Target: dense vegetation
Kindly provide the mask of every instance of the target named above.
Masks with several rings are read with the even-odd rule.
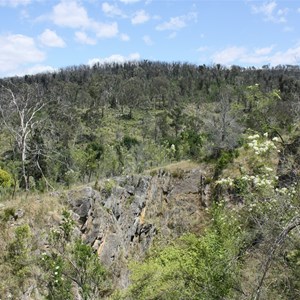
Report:
[[[227,69],[219,65],[209,67],[175,63],[171,64],[145,61],[138,63],[103,65],[71,67],[52,74],[44,74],[0,80],[1,88],[2,140],[7,141],[1,145],[3,169],[11,173],[16,182],[22,187],[41,189],[49,188],[57,183],[70,184],[75,181],[88,181],[98,176],[108,176],[131,172],[139,172],[172,159],[179,160],[186,157],[200,160],[204,157],[218,157],[222,150],[226,151],[235,149],[244,130],[250,128],[262,133],[267,131],[271,134],[283,134],[285,130],[293,130],[299,116],[298,106],[300,85],[298,79],[300,71],[298,67],[284,66],[271,69],[267,67],[260,69],[234,67]]]
[[[215,169],[209,180],[213,190],[211,202],[207,212],[211,220],[203,233],[188,233],[164,246],[153,246],[144,262],[131,263],[132,283],[127,291],[115,291],[111,297],[119,299],[296,299],[300,297],[299,275],[300,249],[299,227],[300,223],[299,205],[300,89],[300,68],[296,66],[264,67],[260,69],[251,68],[212,66],[143,61],[134,63],[71,67],[55,73],[0,79],[1,140],[0,145],[0,185],[1,201],[16,197],[22,190],[43,192],[116,175],[137,173],[175,161],[189,159],[210,164]],[[67,211],[60,211],[63,217],[59,228],[47,237],[51,250],[45,257],[40,257],[38,245],[34,245],[29,224],[17,227],[7,243],[0,249],[4,254],[2,269],[13,275],[11,280],[0,285],[0,297],[17,285],[25,292],[29,274],[39,274],[37,281],[45,288],[40,292],[50,299],[73,299],[72,288],[77,283],[77,292],[85,299],[99,299],[112,293],[110,275],[97,260],[96,254],[78,238],[69,236],[70,227],[74,225]],[[8,233],[7,222],[16,215],[12,208],[5,208],[1,213],[2,239]],[[38,272],[28,268],[32,252],[36,258],[33,264]]]

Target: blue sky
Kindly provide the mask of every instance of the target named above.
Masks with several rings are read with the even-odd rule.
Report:
[[[0,0],[0,77],[29,74],[46,71],[51,71],[68,66],[101,62],[137,60],[145,60],[176,61],[210,65],[220,63],[227,66],[234,65],[259,67],[268,64],[272,66],[283,64],[300,64],[300,0],[269,1],[249,0],[110,0],[103,1],[97,0]]]

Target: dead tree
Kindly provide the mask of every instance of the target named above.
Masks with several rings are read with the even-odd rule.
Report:
[[[0,95],[0,112],[3,124],[11,135],[16,143],[21,160],[21,170],[22,184],[26,190],[29,190],[29,181],[26,167],[26,163],[28,152],[28,140],[30,134],[40,121],[37,114],[43,109],[46,104],[41,91],[38,85],[33,85],[23,84],[18,86],[8,81],[6,85],[1,84],[0,87],[1,94]]]

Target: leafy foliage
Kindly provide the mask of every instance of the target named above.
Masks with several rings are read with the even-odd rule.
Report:
[[[63,213],[62,223],[59,229],[53,229],[49,238],[51,245],[50,251],[42,253],[41,257],[40,264],[44,271],[44,281],[47,282],[47,293],[46,298],[50,300],[59,299],[74,299],[74,287],[78,294],[85,300],[98,298],[110,294],[110,283],[108,273],[100,262],[98,256],[93,250],[90,245],[85,244],[79,239],[74,239],[72,232],[75,224],[69,211],[65,210]]]
[[[5,188],[6,188],[11,186],[13,181],[12,178],[12,177],[7,171],[0,169],[0,187]]]
[[[231,295],[233,287],[237,278],[238,270],[237,255],[242,244],[241,241],[240,228],[238,224],[238,220],[224,213],[220,207],[216,206],[212,211],[213,225],[205,232],[203,236],[198,237],[194,235],[186,235],[165,248],[161,249],[152,250],[149,256],[144,263],[135,263],[131,266],[132,274],[132,285],[129,289],[126,299],[219,299]]]
[[[296,217],[300,215],[298,194],[299,190],[298,183],[295,182],[286,187],[278,187],[278,177],[275,172],[274,167],[276,163],[276,158],[280,152],[279,138],[274,138],[270,140],[267,133],[260,135],[256,133],[247,136],[245,144],[245,151],[243,161],[239,162],[240,174],[236,174],[234,178],[230,177],[224,177],[217,181],[217,185],[223,186],[227,191],[229,197],[238,197],[239,202],[244,204],[239,208],[235,208],[239,213],[243,221],[243,226],[246,231],[245,247],[246,253],[249,252],[260,256],[260,264],[259,271],[253,280],[246,281],[242,280],[243,284],[242,289],[247,290],[253,299],[259,299],[262,293],[263,300],[271,298],[275,295],[283,297],[285,293],[278,287],[283,285],[287,282],[293,282],[295,277],[294,266],[290,265],[290,268],[286,270],[285,276],[277,276],[277,269],[283,269],[287,267],[284,261],[284,255],[281,249],[276,249],[278,238],[291,221]],[[290,234],[288,242],[283,246],[286,252],[294,250],[298,242],[297,237]],[[243,267],[244,274],[248,272],[254,272],[251,268],[252,259],[246,255]],[[288,292],[296,298],[300,295],[292,283]],[[264,281],[268,282],[269,289],[264,289]],[[276,285],[272,282],[276,277]],[[266,265],[266,261],[271,262]],[[265,277],[267,272],[269,276]],[[285,242],[281,239],[281,243]]]
[[[206,66],[197,66],[188,64],[142,61],[137,63],[97,65],[91,68],[87,66],[70,67],[53,74],[44,74],[1,80],[1,99],[13,100],[7,91],[12,90],[16,100],[27,99],[26,114],[36,112],[30,121],[33,127],[26,127],[26,145],[17,144],[22,141],[11,130],[17,133],[20,125],[16,112],[13,108],[13,101],[1,101],[3,127],[0,132],[11,139],[2,152],[3,168],[9,170],[9,164],[14,161],[18,169],[13,175],[18,186],[46,190],[61,182],[69,186],[79,181],[86,182],[101,177],[137,172],[176,160],[192,158],[198,160],[211,156],[218,157],[222,151],[231,151],[238,146],[241,135],[247,127],[260,132],[282,133],[286,129],[292,130],[299,120],[299,102],[296,96],[300,89],[298,78],[299,68],[290,66],[258,69],[235,67],[228,69],[220,65]],[[176,151],[170,156],[165,144],[174,145]],[[12,155],[7,156],[8,149]]]

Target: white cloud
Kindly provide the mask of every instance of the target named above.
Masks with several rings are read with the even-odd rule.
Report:
[[[290,48],[285,51],[276,52],[275,54],[270,57],[270,61],[271,65],[276,65],[283,64],[281,65],[287,64],[296,65],[294,64],[299,64],[300,60],[300,47],[298,44],[297,46]]]
[[[274,46],[271,46],[252,50],[244,47],[237,47],[235,46],[226,48],[219,52],[214,53],[211,58],[214,63],[220,63],[224,65],[240,64],[245,65],[254,65],[259,66],[265,64],[269,64],[273,66],[279,65],[294,64],[299,64],[300,58],[300,46],[297,45],[284,51],[280,51],[274,52]]]
[[[129,60],[134,61],[141,59],[140,58],[140,54],[137,52],[129,54],[129,57],[128,55]]]
[[[135,61],[140,59],[140,54],[138,53],[132,53],[131,55],[125,56],[118,54],[114,54],[108,57],[104,58],[94,58],[89,60],[88,63],[91,67],[92,66],[98,63],[100,64],[111,63],[116,63],[123,64],[128,61]]]
[[[132,61],[132,60],[135,61],[140,59],[140,54],[137,52],[129,54],[128,58]]]
[[[125,4],[131,4],[139,2],[141,0],[121,0],[119,1]]]
[[[245,55],[246,51],[247,50],[243,47],[239,47],[233,46],[234,47],[229,47],[219,52],[217,52],[212,56],[213,62],[218,63],[225,64],[223,65],[228,65],[240,59]]]
[[[50,66],[43,65],[37,64],[39,65],[33,65],[35,66],[22,70],[18,71],[16,74],[16,75],[21,76],[28,75],[32,75],[40,73],[48,73],[48,72],[52,73],[58,70]]]
[[[151,46],[154,44],[150,36],[146,35],[143,36],[143,41],[144,41],[146,45]]]
[[[67,1],[61,0],[61,2],[53,7],[53,10],[50,18],[55,24],[59,26],[66,27],[74,29],[88,30],[93,32],[99,38],[109,38],[117,36],[118,32],[118,24],[115,22],[111,23],[107,23],[97,22],[90,18],[85,8],[75,1],[73,0],[69,0]],[[82,41],[83,36],[82,35],[78,38]],[[86,40],[92,43],[94,42],[91,40]],[[44,17],[37,18],[42,20]]]
[[[181,17],[173,17],[167,22],[165,22],[157,26],[156,29],[161,31],[166,30],[177,30],[182,28],[186,26],[186,24],[185,20]]]
[[[109,38],[117,36],[118,32],[118,24],[115,22],[111,23],[107,23],[93,22],[90,27],[91,27],[96,34],[97,37],[100,38]]]
[[[135,25],[137,24],[141,24],[147,22],[150,18],[150,16],[143,10],[141,10],[136,12],[131,20],[131,23]]]
[[[273,21],[275,22],[282,23],[288,22],[287,21],[286,16],[288,15],[289,9],[287,8],[283,8],[285,9],[279,9],[277,12],[277,17],[276,15]]]
[[[130,40],[130,37],[126,34],[121,34],[120,37],[121,40],[126,42]]]
[[[196,21],[197,17],[197,14],[195,13],[189,13],[189,14],[181,16],[175,17],[171,17],[169,21],[162,23],[156,26],[156,30],[162,31],[165,30],[173,30],[173,31],[181,29],[187,26],[187,22],[192,21]]]
[[[267,2],[260,5],[252,5],[252,9],[253,13],[257,14],[261,14],[264,16],[264,20],[269,21],[276,23],[284,23],[287,21],[286,18],[287,15],[289,10],[286,8],[281,9],[277,9],[277,5],[276,1],[270,1],[272,2]]]
[[[0,36],[0,74],[12,74],[18,69],[22,66],[26,65],[30,63],[35,63],[42,62],[45,58],[45,53],[38,49],[33,38],[23,35],[18,34],[14,35],[4,35]]]
[[[276,1],[272,1],[268,3],[264,3],[259,6],[253,5],[252,8],[254,13],[261,13],[265,15],[266,16],[272,16],[273,13],[277,5]]]
[[[80,43],[83,44],[91,45],[95,45],[97,42],[96,40],[91,38],[87,36],[85,32],[80,31],[76,31],[78,32],[75,32],[75,40]]]
[[[116,16],[124,16],[123,12],[119,9],[117,5],[113,5],[108,3],[109,2],[105,2],[103,3],[102,4],[102,11],[107,15],[111,17]]]
[[[287,14],[289,10],[288,8],[283,8],[285,9],[280,9],[277,11],[277,15],[279,16],[283,16],[287,15]]]
[[[43,45],[51,47],[57,47],[62,48],[66,46],[66,45],[63,39],[56,34],[57,33],[51,30],[47,29],[39,36],[39,39]]]
[[[88,16],[87,12],[84,7],[80,6],[76,1],[63,1],[58,4],[54,6],[53,10],[52,19],[55,24],[61,26],[68,27],[72,28],[89,27],[91,21]]]
[[[22,5],[24,6],[29,4],[33,1],[29,0],[0,0],[0,6],[5,6],[16,7]]]
[[[272,46],[261,48],[259,48],[255,49],[255,54],[258,55],[266,55],[271,53],[274,47],[273,44]]]

